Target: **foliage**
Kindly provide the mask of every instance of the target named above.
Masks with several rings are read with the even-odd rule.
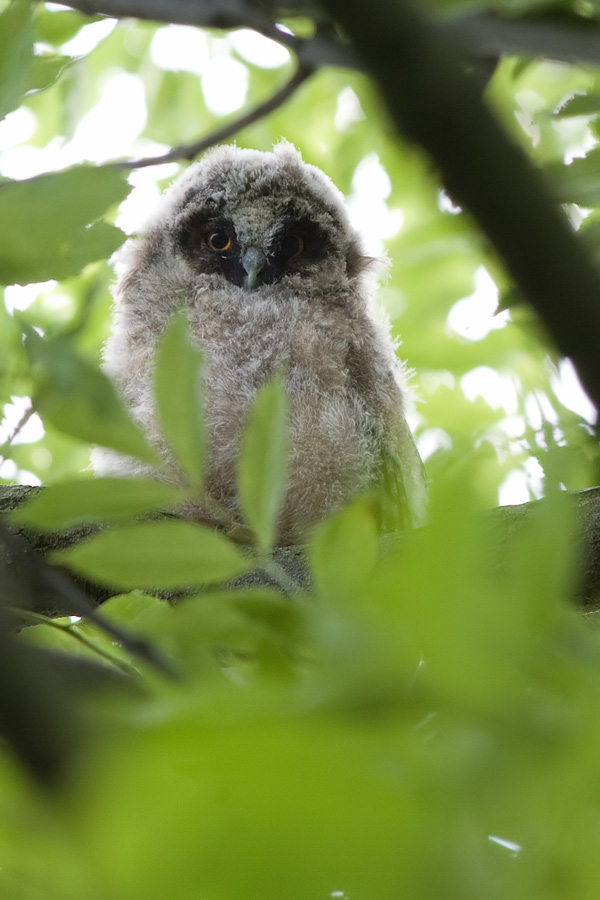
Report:
[[[285,399],[276,381],[260,395],[246,432],[238,480],[250,544],[244,547],[197,524],[153,517],[156,510],[173,510],[202,493],[203,429],[198,387],[202,362],[176,317],[160,348],[155,387],[161,429],[187,480],[181,489],[142,479],[92,479],[87,468],[89,443],[103,444],[152,464],[154,455],[97,365],[108,324],[111,274],[106,259],[131,227],[130,211],[174,175],[175,167],[130,174],[135,189],[127,201],[122,169],[90,164],[111,156],[135,157],[200,137],[226,115],[214,100],[230,79],[247,79],[248,106],[275,92],[293,64],[283,58],[270,69],[255,62],[242,33],[176,31],[183,42],[205,51],[202,73],[164,67],[165,26],[123,20],[111,27],[70,10],[17,0],[0,5],[0,113],[8,114],[0,131],[0,280],[8,285],[0,315],[0,402],[5,408],[0,481],[45,482],[47,491],[13,516],[13,523],[54,531],[95,522],[99,531],[53,559],[110,586],[101,612],[107,621],[149,641],[176,677],[164,676],[91,620],[41,622],[22,631],[20,645],[56,649],[128,674],[134,689],[111,688],[64,701],[76,709],[83,735],[59,788],[42,790],[7,748],[0,757],[0,896],[9,900],[194,899],[305,898],[596,898],[600,884],[597,852],[600,646],[592,615],[578,616],[570,605],[575,581],[570,522],[559,491],[594,484],[599,460],[587,418],[567,405],[558,372],[565,369],[469,218],[443,191],[428,161],[393,134],[368,76],[335,68],[318,71],[282,108],[241,131],[237,143],[268,150],[283,134],[343,190],[372,240],[385,246],[393,267],[380,293],[421,397],[413,420],[431,480],[430,525],[399,542],[381,543],[370,498],[361,498],[315,530],[309,550],[313,589],[288,597],[289,578],[270,555],[285,470]],[[512,57],[500,60],[485,92],[505,127],[542,169],[577,227],[594,244],[600,212],[597,151],[600,75],[593,67]],[[480,514],[517,483],[523,499],[547,495],[525,530],[497,551],[498,535]],[[519,15],[572,10],[571,2],[473,3]],[[248,570],[253,552],[270,573],[273,587],[222,586]],[[126,90],[132,104],[123,119],[101,99]],[[444,15],[458,14],[463,3],[444,0]],[[597,3],[584,8],[587,23],[600,18]],[[183,590],[179,603],[167,603],[164,591]],[[481,312],[497,296],[503,313]],[[55,279],[30,289],[11,285]],[[95,122],[93,143],[82,140]]]

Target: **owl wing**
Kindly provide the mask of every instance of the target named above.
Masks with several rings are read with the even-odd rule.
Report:
[[[378,481],[382,489],[381,514],[381,528],[386,532],[424,526],[426,515],[427,481],[423,464],[406,420],[402,416],[397,418],[392,433],[388,433],[381,444]]]

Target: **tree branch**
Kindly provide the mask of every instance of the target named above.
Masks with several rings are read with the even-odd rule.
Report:
[[[453,200],[470,211],[503,260],[514,281],[535,308],[562,353],[571,358],[592,401],[600,408],[600,371],[597,348],[600,331],[600,277],[580,239],[575,235],[561,209],[549,196],[539,174],[520,149],[509,140],[483,102],[477,87],[462,69],[453,48],[440,31],[408,0],[398,0],[393,5],[384,0],[371,0],[368,5],[344,0],[324,0],[326,6],[346,30],[378,85],[398,128],[432,157]]]
[[[593,20],[570,15],[560,16],[505,18],[490,11],[457,17],[443,22],[443,28],[451,38],[455,40],[458,47],[472,58],[498,58],[503,55],[523,54],[527,56],[571,63],[586,63],[600,66],[600,25]]]
[[[497,59],[504,55],[518,54],[567,62],[600,65],[600,25],[593,20],[573,15],[506,17],[488,11],[452,17],[439,16],[439,23],[466,56],[474,60]],[[311,39],[301,38],[282,30],[270,17],[246,0],[134,0],[72,0],[68,5],[88,15],[104,15],[116,18],[131,18],[212,28],[248,28],[282,44],[295,53],[300,63],[316,68],[320,66],[334,66],[361,70],[364,66],[352,47],[330,33],[326,38],[318,33]],[[318,19],[322,13],[319,5],[308,0],[276,4],[277,13],[286,16],[302,15]]]
[[[160,0],[74,0],[67,5],[88,15],[104,15],[115,18],[135,18],[151,21],[220,29],[249,28],[277,42],[294,52],[300,65],[312,68],[327,65],[355,68],[360,65],[350,46],[329,36],[325,37],[318,31],[312,38],[301,38],[282,29],[267,15],[242,0]],[[318,17],[318,13],[311,4],[302,14]]]
[[[600,486],[580,491],[564,492],[564,504],[575,504],[577,525],[573,537],[580,574],[575,600],[583,606],[592,609],[600,609]],[[268,585],[281,588],[281,568],[285,573],[285,580],[291,579],[290,594],[311,590],[311,579],[304,546],[278,548],[272,556],[278,571],[271,574],[263,569],[259,559],[255,570],[235,580],[235,586],[247,587]],[[512,541],[517,542],[531,515],[540,509],[546,501],[541,500],[525,504],[496,508],[480,514],[482,526],[494,528],[494,543],[497,547],[499,566],[504,558],[507,544]],[[0,510],[7,512],[38,491],[44,489],[25,486],[0,486]],[[64,547],[66,538],[64,533],[59,536],[49,533],[23,531],[19,534],[40,555],[55,549],[59,540]],[[381,544],[383,555],[405,539],[406,533],[398,532],[382,537]],[[86,584],[86,590],[91,600],[100,603],[107,597],[104,587]],[[69,610],[70,597],[65,596],[57,614],[79,614],[75,608]],[[71,541],[75,542],[85,536],[85,530],[81,529],[71,533]],[[45,605],[48,616],[53,613]]]

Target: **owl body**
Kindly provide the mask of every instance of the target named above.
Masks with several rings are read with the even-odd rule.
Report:
[[[401,371],[388,333],[373,313],[367,269],[370,263],[346,217],[339,193],[320,171],[303,163],[297,151],[284,143],[271,154],[222,146],[208,154],[166,192],[161,206],[141,237],[129,244],[117,287],[114,329],[106,349],[105,368],[116,379],[133,414],[168,460],[153,414],[152,388],[156,345],[175,312],[185,309],[192,337],[205,359],[203,391],[207,440],[206,493],[211,499],[211,511],[201,502],[187,506],[184,514],[219,526],[214,506],[224,508],[230,520],[239,521],[235,475],[242,433],[258,389],[277,374],[284,379],[288,400],[288,484],[279,520],[279,544],[299,542],[314,524],[380,478],[392,459],[399,482],[405,523],[418,521],[422,499],[421,465],[405,420]],[[101,471],[131,472],[134,462],[103,451],[96,451],[95,467]],[[177,470],[171,462],[169,477],[177,481]]]

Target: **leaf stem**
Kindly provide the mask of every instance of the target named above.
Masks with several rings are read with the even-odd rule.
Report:
[[[83,634],[79,628],[73,623],[64,623],[30,610],[11,607],[9,611],[11,614],[20,618],[24,621],[34,625],[46,625],[69,634],[76,640],[94,652],[114,665],[127,675],[131,675],[135,671],[134,667],[104,650],[93,641]]]

